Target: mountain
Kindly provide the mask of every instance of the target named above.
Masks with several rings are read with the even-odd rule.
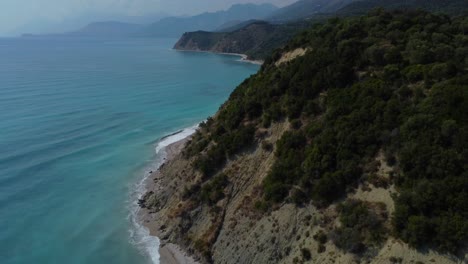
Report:
[[[468,8],[468,2],[465,0],[362,0],[358,1],[355,1],[346,6],[338,11],[338,13],[343,14],[364,14],[373,9],[379,7],[391,10],[392,9],[421,9],[429,11],[440,12],[451,14],[463,14],[467,12]]]
[[[74,17],[72,16],[66,18],[62,21],[46,20],[48,19],[35,20],[25,24],[8,33],[11,35],[20,35],[25,33],[36,34],[61,34],[67,32],[77,31],[77,29],[81,29],[94,22],[105,21],[115,21],[132,24],[148,24],[156,22],[163,18],[168,16],[168,14],[162,13],[156,13],[139,16],[133,16],[115,15],[96,13],[89,13]]]
[[[299,23],[280,25],[271,24],[264,21],[252,21],[245,26],[230,32],[212,32],[200,31],[184,33],[177,43],[175,44],[174,49],[180,50],[203,51],[207,51],[219,53],[237,53],[246,54],[249,59],[259,60],[263,59],[275,49],[286,42],[302,29],[306,28],[310,24],[306,23]]]
[[[180,18],[181,17],[172,17],[163,19],[150,25],[145,29],[144,34],[148,36],[165,37],[179,37],[186,32],[199,30],[208,31],[213,31],[225,24],[234,21],[243,21],[253,19],[260,19],[267,16],[278,8],[270,4],[263,4],[259,5],[251,4],[237,4],[228,9],[228,10],[211,13],[204,13],[196,16]]]
[[[95,22],[88,25],[78,30],[63,33],[53,34],[23,34],[22,37],[82,37],[97,37],[102,38],[129,37],[133,37],[138,36],[145,27],[144,25],[138,24],[127,23],[115,21],[107,21],[105,22]]]
[[[468,125],[468,51],[466,47],[466,17],[453,17],[418,11],[402,11],[388,12],[376,10],[366,16],[331,19],[325,23],[314,25],[271,54],[257,73],[240,84],[212,118],[208,118],[174,158],[167,160],[157,173],[155,189],[147,193],[140,202],[149,216],[147,220],[152,232],[160,237],[162,244],[176,243],[205,263],[466,263],[468,235],[468,153],[466,148]]]
[[[276,11],[266,19],[272,21],[287,21],[308,18],[316,14],[321,13],[332,13],[344,7],[350,3],[357,0],[300,0],[288,6],[282,8]]]
[[[199,30],[206,30],[213,31],[221,27],[232,26],[247,20],[264,18],[279,8],[269,4],[238,4],[232,6],[227,10],[187,17],[164,17],[164,14],[131,17],[117,16],[116,17],[99,15],[89,15],[63,22],[60,27],[50,21],[46,23],[32,23],[17,29],[15,32],[48,35],[99,36],[122,36],[126,35],[150,37],[179,37],[185,32]],[[96,22],[89,24],[89,22],[84,22],[108,17],[107,22]],[[76,28],[82,29],[75,31]],[[144,27],[139,25],[145,25]]]
[[[261,20],[252,19],[250,20],[244,21],[238,20],[230,21],[223,24],[216,29],[215,32],[230,32],[241,28],[251,23],[256,21],[260,21]]]
[[[92,23],[85,27],[77,31],[66,33],[68,35],[82,36],[105,37],[130,36],[142,30],[144,26],[139,24],[135,24],[127,23],[112,21],[106,22],[98,22]]]

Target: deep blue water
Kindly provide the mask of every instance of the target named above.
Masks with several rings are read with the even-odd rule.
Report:
[[[258,70],[258,66],[239,62],[237,57],[198,53],[179,52],[171,50],[174,39],[81,40],[75,39],[0,39],[0,264],[23,263],[151,263],[146,247],[157,246],[155,241],[142,237],[133,224],[131,213],[135,200],[135,189],[145,172],[155,159],[155,147],[162,136],[193,125],[213,114],[241,81]]]

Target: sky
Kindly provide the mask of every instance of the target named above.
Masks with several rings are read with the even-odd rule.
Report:
[[[72,27],[87,20],[94,20],[105,19],[110,17],[127,16],[142,16],[146,15],[166,13],[174,15],[192,15],[208,11],[214,11],[226,9],[233,4],[240,3],[271,3],[280,7],[296,1],[294,0],[0,0],[0,35],[14,34],[24,30],[39,31],[47,28],[59,30],[62,23],[62,28]],[[33,33],[44,33],[42,32],[30,32]]]

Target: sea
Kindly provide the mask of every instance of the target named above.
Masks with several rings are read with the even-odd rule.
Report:
[[[213,115],[236,87],[246,78],[258,71],[259,66],[243,62],[236,56],[174,51],[172,47],[176,39],[114,39],[37,37],[33,38],[0,38],[0,264],[74,264],[159,263],[158,238],[149,236],[148,230],[141,226],[136,216],[138,209],[137,200],[145,190],[142,183],[149,173],[160,165],[165,146],[194,132],[198,123]]]

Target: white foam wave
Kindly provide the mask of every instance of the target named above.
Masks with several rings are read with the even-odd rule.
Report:
[[[166,147],[189,136],[193,134],[195,132],[199,125],[197,123],[197,125],[187,128],[183,130],[178,133],[173,134],[170,136],[166,137],[158,143],[155,150],[156,150],[156,154],[157,154]]]
[[[153,264],[159,264],[159,248],[160,242],[158,238],[154,236],[150,236],[150,232],[146,227],[142,225],[138,216],[140,208],[137,201],[147,192],[146,186],[146,182],[150,174],[149,172],[157,170],[162,164],[167,156],[165,150],[166,147],[191,135],[195,132],[198,127],[198,123],[197,125],[187,128],[178,132],[162,138],[161,140],[157,142],[155,147],[156,157],[154,161],[145,171],[144,175],[135,185],[130,196],[129,210],[130,212],[129,217],[132,227],[130,230],[130,241],[147,256],[148,256]]]

